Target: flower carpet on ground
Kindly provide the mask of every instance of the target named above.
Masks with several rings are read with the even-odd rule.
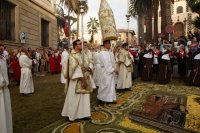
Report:
[[[147,133],[170,132],[180,132],[184,133],[195,132],[200,132],[200,89],[197,87],[190,87],[182,85],[175,85],[171,84],[167,85],[162,85],[156,84],[152,82],[136,82],[131,90],[132,91],[123,91],[117,92],[117,100],[116,104],[100,104],[95,100],[94,100],[96,93],[92,93],[93,96],[91,102],[92,111],[91,114],[91,120],[76,120],[73,122],[68,122],[66,117],[38,131],[42,133],[48,132],[59,133],[102,133],[127,133],[142,132]]]

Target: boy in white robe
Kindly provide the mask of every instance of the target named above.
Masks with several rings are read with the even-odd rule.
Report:
[[[115,103],[116,102],[116,98],[115,81],[115,73],[117,73],[115,66],[115,59],[114,54],[110,51],[110,47],[111,47],[110,41],[104,41],[104,50],[102,50],[99,54],[100,63],[101,67],[101,73],[102,71],[100,83],[98,91],[98,95],[97,96],[98,100],[105,102],[111,103]]]
[[[9,83],[7,72],[7,68],[6,59],[2,57],[3,51],[3,46],[0,46],[0,133],[13,133],[12,117],[11,104],[10,97],[10,93],[8,87],[7,87]]]

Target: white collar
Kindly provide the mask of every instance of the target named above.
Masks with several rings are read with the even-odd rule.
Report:
[[[169,54],[165,54],[160,58],[166,60],[170,60]]]
[[[194,57],[194,59],[199,60],[200,60],[200,53],[198,54]]]
[[[145,53],[143,57],[146,58],[152,58],[153,57],[152,54],[148,53],[146,53],[146,55]]]

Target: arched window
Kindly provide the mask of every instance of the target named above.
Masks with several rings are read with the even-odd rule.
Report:
[[[177,8],[177,14],[182,13],[183,13],[183,8],[184,7],[180,6],[178,7]]]

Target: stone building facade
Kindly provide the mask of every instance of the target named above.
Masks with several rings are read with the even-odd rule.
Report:
[[[129,39],[129,45],[130,43],[132,45],[133,43],[134,45],[137,40],[135,36],[135,31],[133,30],[129,30],[129,38],[128,38],[127,34],[128,36],[128,30],[126,29],[117,29],[118,39],[117,41],[123,43],[128,42]]]
[[[193,25],[192,26],[192,21],[194,20],[197,15],[196,13],[192,13],[188,5],[186,0],[174,0],[174,4],[171,4],[171,12],[172,20],[172,24],[174,28],[173,38],[174,37],[176,39],[181,36],[184,35],[186,36],[189,31],[194,31],[195,29]],[[161,33],[161,19],[160,8],[159,11],[158,28],[158,32]]]
[[[0,3],[0,18],[1,16],[0,25],[0,40],[3,40],[3,42],[6,46],[11,47],[18,47],[22,46],[34,48],[50,47],[55,48],[57,47],[58,32],[57,27],[57,22],[55,6],[56,0],[1,0]]]

